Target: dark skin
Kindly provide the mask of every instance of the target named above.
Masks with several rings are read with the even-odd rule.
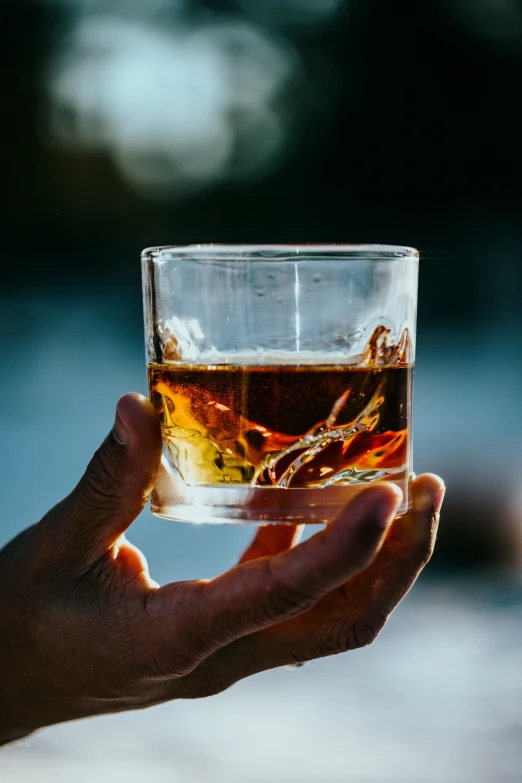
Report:
[[[393,610],[414,583],[433,551],[445,485],[431,473],[415,479],[413,510],[403,518],[394,518],[401,501],[401,491],[390,485],[375,486],[360,493],[328,527],[298,546],[299,529],[291,526],[269,526],[261,528],[238,566],[214,579],[174,583],[161,587],[151,580],[144,557],[123,535],[143,508],[154,485],[161,456],[161,434],[157,415],[148,401],[138,395],[125,395],[118,404],[115,426],[94,457],[77,487],[37,524],[23,532],[0,552],[0,639],[0,744],[13,741],[51,724],[89,716],[140,708],[177,698],[197,698],[221,692],[240,679],[274,667],[303,662],[361,647],[373,641]]]

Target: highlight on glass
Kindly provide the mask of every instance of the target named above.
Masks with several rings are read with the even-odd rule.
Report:
[[[405,498],[399,513],[409,510],[412,469],[412,394],[415,348],[419,252],[411,248],[379,245],[192,245],[150,248],[142,253],[142,264],[149,393],[161,419],[164,447],[159,477],[152,498],[152,512],[164,518],[199,523],[326,523],[332,520],[349,499],[371,483],[387,481],[400,486]]]

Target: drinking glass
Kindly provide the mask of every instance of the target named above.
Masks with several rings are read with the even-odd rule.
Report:
[[[411,425],[419,253],[412,248],[381,245],[208,245],[151,247],[142,253],[146,344],[150,398],[161,419],[164,447],[160,471],[152,499],[152,512],[168,519],[199,523],[328,523],[356,493],[376,482],[394,482],[405,495],[399,514],[409,509],[412,468]]]

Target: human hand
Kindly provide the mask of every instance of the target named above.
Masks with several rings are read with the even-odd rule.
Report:
[[[239,565],[214,579],[175,583],[161,587],[151,580],[144,556],[123,537],[126,530],[142,509],[156,480],[162,448],[160,427],[155,411],[145,398],[127,394],[118,404],[115,427],[99,449],[75,490],[35,525],[19,535],[0,554],[0,744],[25,736],[41,727],[76,718],[143,707],[176,698],[194,698],[217,693],[242,678],[269,668],[304,661],[360,647],[372,641],[430,558],[445,487],[434,475],[419,476],[414,483],[414,505],[412,513],[394,520],[402,495],[391,484],[372,487],[359,494],[330,526],[300,545],[293,547],[299,531],[293,527],[274,526],[261,528]]]

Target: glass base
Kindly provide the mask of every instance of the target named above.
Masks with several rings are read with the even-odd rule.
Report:
[[[287,524],[326,524],[332,521],[352,498],[372,484],[386,482],[385,478],[372,482],[356,482],[350,485],[319,488],[288,488],[210,485],[191,487],[184,484],[163,460],[155,490],[152,495],[151,504],[153,513],[161,518],[197,524],[235,524],[250,525]],[[411,474],[404,471],[387,481],[398,486],[403,492],[404,500],[397,514],[403,516],[410,508],[410,494]]]

